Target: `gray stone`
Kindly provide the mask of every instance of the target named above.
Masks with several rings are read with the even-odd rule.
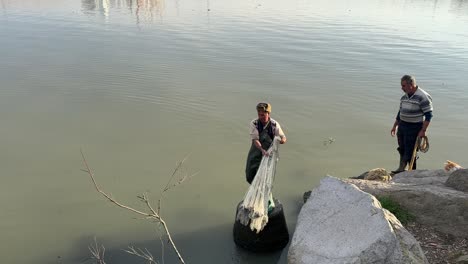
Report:
[[[467,192],[468,192],[468,169],[458,169],[460,170],[456,170],[450,174],[446,182],[446,185],[460,191]]]
[[[392,213],[385,209],[384,210],[386,218],[390,223],[398,239],[403,256],[402,263],[428,263],[423,251],[418,241],[405,229],[397,218]]]
[[[301,210],[288,253],[288,264],[318,263],[322,264],[373,263],[428,263],[419,244],[412,236],[391,213],[382,208],[376,198],[369,194],[361,191],[353,185],[329,176],[321,181],[319,186],[312,191],[311,195]]]
[[[312,191],[308,191],[304,193],[303,196],[303,202],[306,203],[306,202],[309,198],[311,194]]]
[[[458,237],[468,238],[468,193],[456,190],[445,185],[449,175],[443,170],[417,170],[403,172],[395,175],[391,183],[350,179],[344,181],[354,184],[362,190],[378,197],[388,197],[397,202],[415,216],[417,222],[433,227],[440,232]]]
[[[468,264],[468,255],[466,255],[458,257],[455,261],[456,264]]]

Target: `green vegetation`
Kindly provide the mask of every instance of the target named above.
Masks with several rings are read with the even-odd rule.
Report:
[[[414,220],[414,216],[405,209],[403,208],[396,202],[389,197],[380,197],[378,199],[382,206],[384,208],[388,210],[397,217],[398,220],[404,225],[413,220]]]

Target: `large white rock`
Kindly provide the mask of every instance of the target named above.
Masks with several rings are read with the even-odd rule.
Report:
[[[313,190],[310,197],[304,205],[301,210],[288,254],[288,264],[306,264],[377,263],[428,263],[417,241],[403,228],[398,220],[389,212],[381,208],[380,203],[371,195],[360,190],[355,186],[333,177],[328,176],[321,181],[319,186]]]

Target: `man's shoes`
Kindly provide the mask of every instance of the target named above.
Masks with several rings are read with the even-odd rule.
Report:
[[[404,170],[393,170],[395,171],[391,171],[390,176],[392,176],[392,177],[397,174],[406,171]]]
[[[400,157],[399,167],[395,170],[390,172],[394,175],[402,172],[405,171],[406,165],[407,167],[407,163],[405,160],[404,162],[401,156]]]

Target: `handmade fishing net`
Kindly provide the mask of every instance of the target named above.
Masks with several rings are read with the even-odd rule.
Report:
[[[250,186],[245,196],[243,201],[238,209],[238,212],[236,218],[242,224],[246,226],[250,224],[250,229],[258,234],[265,227],[268,222],[268,202],[271,196],[274,178],[275,177],[276,165],[279,159],[279,155],[278,151],[280,138],[276,136],[268,150],[269,156],[263,156],[258,170],[255,177]]]

